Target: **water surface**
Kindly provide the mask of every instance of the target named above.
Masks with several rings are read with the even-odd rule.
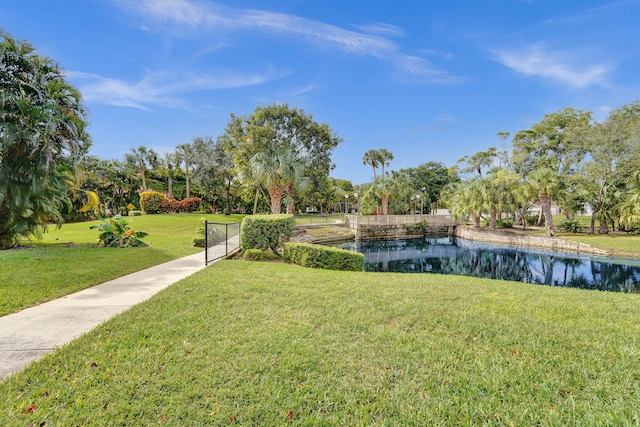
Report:
[[[611,291],[640,293],[640,260],[633,259],[593,256],[492,244],[451,237],[379,241],[363,241],[343,243],[335,246],[363,253],[365,257],[365,271],[381,272],[428,273],[451,274],[539,284]]]

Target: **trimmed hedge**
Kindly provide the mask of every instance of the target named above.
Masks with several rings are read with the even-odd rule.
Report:
[[[334,270],[351,271],[364,271],[364,255],[360,253],[338,248],[326,246],[304,243],[287,242],[284,246],[284,253],[283,257],[285,261],[297,264],[306,267]]]
[[[294,225],[294,216],[286,214],[280,214],[276,215],[255,215],[244,217],[241,226],[241,239],[240,243],[243,251],[254,249],[266,250],[270,249],[274,252],[276,252],[281,243],[287,240],[293,235]]]

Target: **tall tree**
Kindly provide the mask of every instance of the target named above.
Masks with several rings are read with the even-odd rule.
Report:
[[[443,163],[430,161],[416,167],[404,168],[392,173],[392,177],[406,176],[408,179],[413,192],[420,193],[423,198],[426,205],[426,211],[429,213],[430,205],[438,201],[443,188],[450,183],[459,181],[457,174],[451,174],[449,170]]]
[[[548,168],[562,175],[569,175],[574,173],[577,166],[584,157],[585,153],[585,148],[581,141],[591,128],[591,113],[566,107],[564,110],[545,115],[541,121],[535,124],[530,129],[518,131],[513,139],[513,154],[512,159],[518,173],[524,176],[529,172],[539,167]]]
[[[186,198],[190,198],[190,167],[194,165],[196,161],[194,150],[192,144],[181,144],[176,147],[176,153],[179,163],[184,163],[185,167],[185,172]],[[193,144],[204,143],[202,136],[193,139]]]
[[[227,140],[236,166],[240,172],[240,176],[246,181],[252,181],[256,188],[259,182],[256,178],[252,165],[255,161],[254,156],[264,152],[266,156],[274,152],[291,153],[292,157],[305,163],[305,176],[312,180],[311,185],[315,187],[321,184],[321,180],[328,175],[333,166],[330,156],[333,150],[342,140],[325,124],[314,121],[312,116],[299,109],[292,108],[285,104],[275,104],[265,107],[257,107],[253,114],[243,117],[238,117],[232,114],[226,129]],[[280,204],[272,200],[272,208]]]
[[[167,198],[174,198],[173,193],[173,182],[178,162],[177,155],[174,153],[165,153],[165,156],[163,160],[163,163],[166,169],[167,177]]]
[[[125,161],[135,168],[137,168],[141,177],[142,187],[143,192],[148,190],[146,179],[147,169],[158,166],[158,156],[155,151],[144,146],[140,146],[137,148],[133,148],[130,153],[125,154]]]
[[[378,150],[378,156],[380,161],[381,171],[381,176],[385,177],[385,165],[389,166],[390,163],[394,158],[393,154],[388,150],[385,148],[383,148]]]
[[[457,161],[465,166],[460,171],[467,173],[473,173],[477,172],[480,177],[482,177],[482,168],[491,166],[498,155],[497,149],[495,147],[491,147],[486,151],[478,152],[470,156],[465,156]]]
[[[373,171],[373,180],[376,181],[377,177],[376,171],[380,164],[380,158],[378,150],[371,149],[364,153],[362,161],[364,165],[368,165],[372,167]]]
[[[80,156],[85,153],[90,145],[90,137],[85,133],[86,117],[80,93],[65,80],[64,73],[53,60],[37,55],[32,45],[26,42],[16,40],[3,31],[0,35],[0,249],[11,247],[19,236],[40,236],[40,230],[46,222],[54,221],[60,225],[62,221],[61,209],[69,203],[67,188],[74,183],[75,165]]]

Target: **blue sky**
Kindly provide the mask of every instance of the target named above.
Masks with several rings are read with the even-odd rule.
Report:
[[[0,3],[0,26],[16,38],[29,40],[41,53],[55,59],[67,71],[69,80],[81,90],[90,113],[91,153],[102,158],[122,158],[131,148],[144,145],[163,153],[198,136],[222,134],[230,114],[247,115],[259,105],[286,103],[313,115],[316,121],[328,123],[344,141],[332,155],[336,167],[331,176],[361,183],[372,179],[372,169],[361,164],[364,151],[387,147],[395,156],[391,169],[415,166],[428,161],[441,161],[450,167],[462,156],[503,144],[496,134],[527,129],[547,114],[569,106],[593,112],[598,121],[605,118],[609,110],[640,99],[640,0],[602,1],[578,0],[469,0],[435,1],[409,0],[398,2],[359,0],[8,0]]]

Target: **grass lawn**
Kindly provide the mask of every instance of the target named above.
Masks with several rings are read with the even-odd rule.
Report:
[[[114,249],[97,246],[98,231],[88,228],[100,221],[66,224],[60,229],[50,228],[41,241],[23,242],[24,247],[0,252],[0,316],[40,303],[158,264],[201,251],[191,244],[202,217],[218,222],[241,222],[241,216],[177,214],[136,216],[129,218],[131,227],[150,233],[144,240],[151,246],[142,248]]]
[[[450,276],[333,272],[273,263],[222,261],[171,287],[0,383],[0,425],[200,425],[473,425],[631,425],[640,423],[640,326],[639,295],[598,292]]]

